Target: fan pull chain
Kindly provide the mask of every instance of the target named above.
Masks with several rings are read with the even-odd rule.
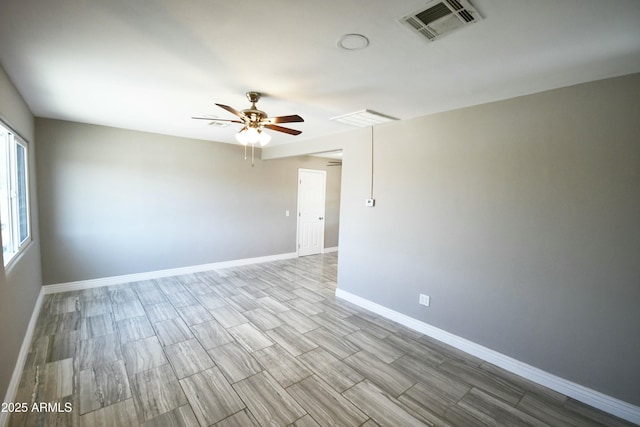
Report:
[[[251,166],[253,167],[255,166],[254,162],[254,158],[255,144],[251,144]],[[247,160],[247,146],[250,144],[245,144],[244,147],[244,160]]]

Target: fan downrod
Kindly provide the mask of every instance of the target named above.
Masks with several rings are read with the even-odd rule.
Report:
[[[245,93],[249,101],[252,103],[251,108],[243,110],[242,109],[242,113],[249,117],[251,123],[255,123],[267,118],[267,114],[265,112],[258,109],[255,104],[258,102],[262,95],[262,94],[258,92],[251,91]]]
[[[262,95],[261,93],[253,91],[249,91],[251,92],[246,92],[246,96],[251,103],[254,104],[252,108],[255,109],[255,105],[260,99]]]

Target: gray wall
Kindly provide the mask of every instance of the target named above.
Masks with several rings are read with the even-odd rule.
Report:
[[[340,208],[341,182],[341,166],[326,166],[328,160],[324,159],[319,169],[324,169],[327,171],[326,180],[325,225],[325,248],[333,248],[338,247],[339,228]]]
[[[640,87],[640,75],[631,75],[379,126],[375,130],[375,208],[363,207],[369,193],[370,139],[366,131],[352,133],[352,143],[344,146],[340,249],[338,286],[342,289],[559,376],[636,405],[640,405]],[[419,292],[432,296],[430,309],[417,304]]]
[[[221,261],[296,252],[297,168],[327,169],[330,183],[335,181],[336,168],[326,168],[326,160],[308,157],[263,161],[257,160],[254,168],[244,158],[241,146],[47,119],[36,119],[36,127],[39,143],[38,170],[42,239],[43,283],[50,284],[196,265]],[[334,203],[339,197],[339,186],[328,185],[327,200],[333,201],[327,222],[335,222],[339,212]],[[327,231],[326,247],[337,246],[337,226]],[[284,210],[291,210],[291,215],[286,218]]]
[[[3,70],[0,66],[0,117],[29,143],[30,169],[30,183],[31,223],[32,241],[20,255],[17,259],[12,262],[6,272],[1,262],[0,285],[0,392],[5,396],[24,336],[42,284],[40,264],[40,251],[38,229],[36,182],[36,145],[34,135],[34,119],[28,107]]]

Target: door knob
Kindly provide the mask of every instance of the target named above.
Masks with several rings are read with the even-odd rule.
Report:
[[[319,220],[323,220],[325,218],[323,217],[319,217]]]

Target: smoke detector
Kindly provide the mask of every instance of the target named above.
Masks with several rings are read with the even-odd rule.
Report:
[[[481,16],[468,0],[436,0],[428,3],[424,8],[401,19],[400,22],[409,27],[412,31],[417,33],[428,40],[433,41],[451,32],[483,19]]]

